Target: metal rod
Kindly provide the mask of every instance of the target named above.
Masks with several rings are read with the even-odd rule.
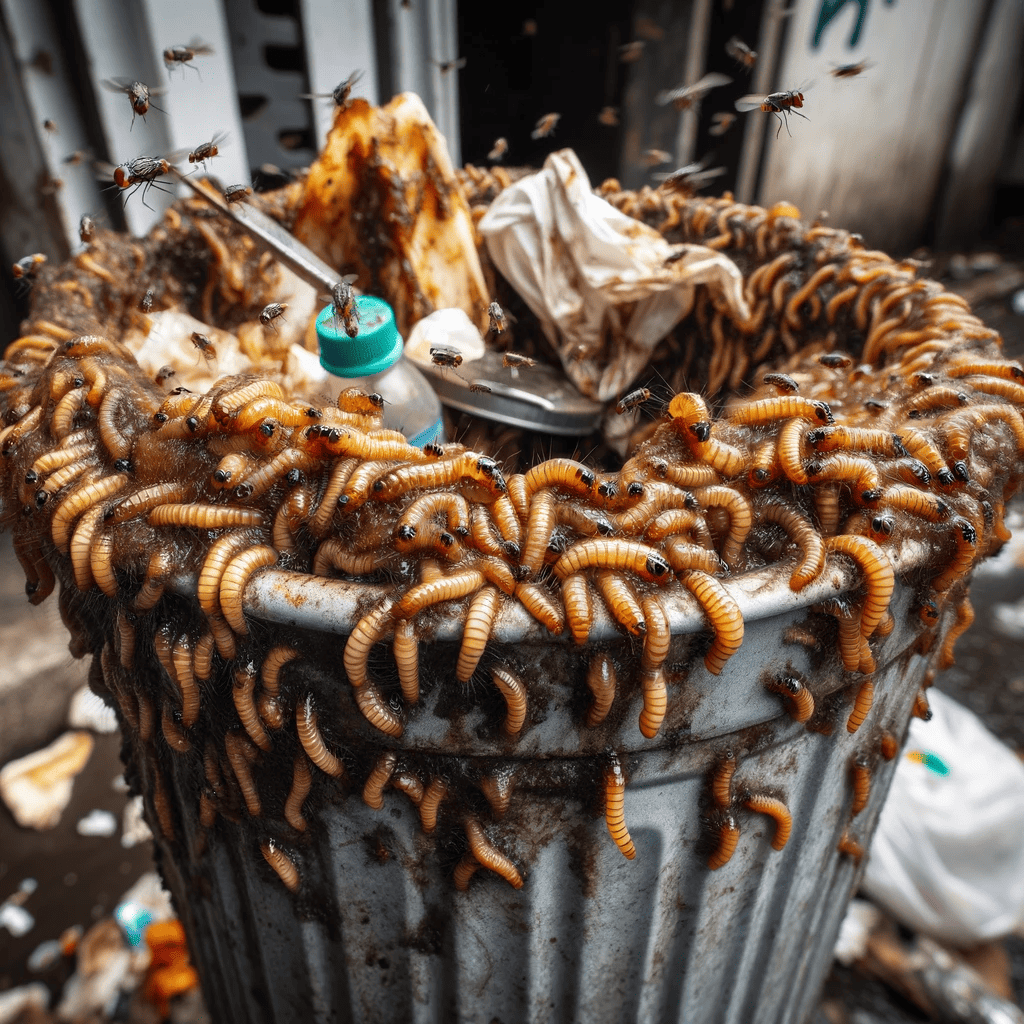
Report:
[[[342,276],[275,221],[258,210],[241,204],[237,207],[229,206],[223,198],[204,182],[194,180],[173,166],[170,171],[176,179],[237,224],[255,241],[274,254],[276,258],[294,272],[297,276],[322,292],[330,293]]]

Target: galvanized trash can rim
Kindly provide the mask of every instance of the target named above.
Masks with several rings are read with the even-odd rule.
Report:
[[[335,579],[270,567],[254,575],[244,590],[244,612],[267,623],[347,636],[365,612],[392,593],[389,587]],[[721,582],[735,599],[746,623],[811,606],[857,588],[860,584],[860,573],[833,558],[819,577],[797,593],[788,586],[788,575],[779,571],[790,562],[788,558],[753,571],[724,578]],[[499,643],[559,641],[517,601],[506,601],[498,612],[491,639]],[[661,592],[673,635],[697,633],[707,628],[707,620],[699,602],[683,589]],[[924,564],[932,551],[926,542],[905,538],[887,551],[897,575]],[[591,640],[621,639],[623,631],[600,602],[595,603]],[[434,641],[460,641],[463,634],[463,620],[459,615],[438,616],[429,636]],[[195,598],[196,578],[182,575],[174,580],[173,589],[182,597]]]

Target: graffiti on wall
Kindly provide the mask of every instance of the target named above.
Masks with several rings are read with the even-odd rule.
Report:
[[[857,17],[847,45],[852,49],[857,45],[864,27],[871,0],[821,0],[818,16],[811,43],[813,50],[820,47],[823,34],[828,26],[848,3],[854,3],[858,9]],[[895,5],[895,0],[884,0],[887,6]]]

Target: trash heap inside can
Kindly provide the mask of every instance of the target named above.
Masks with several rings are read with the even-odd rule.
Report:
[[[679,390],[654,428],[617,466],[558,456],[509,473],[499,457],[455,443],[417,448],[382,424],[376,397],[349,389],[330,407],[288,393],[272,374],[229,375],[201,394],[150,380],[120,338],[137,322],[140,283],[159,281],[165,298],[224,328],[242,323],[271,298],[265,259],[196,200],[181,200],[142,241],[99,231],[86,253],[38,275],[29,321],[0,364],[2,510],[35,604],[57,589],[74,656],[92,657],[91,685],[119,711],[129,781],[145,798],[163,869],[196,951],[207,997],[218,1019],[320,1019],[346,1000],[354,1019],[408,1019],[422,1003],[459,1018],[482,1006],[524,1020],[539,993],[576,1019],[801,1019],[829,957],[809,940],[839,921],[910,713],[928,715],[925,689],[973,618],[967,589],[971,567],[1005,542],[1004,504],[1019,488],[1024,374],[961,299],[841,230],[801,222],[793,206],[759,207],[605,183],[597,193],[674,242],[697,243],[728,254],[742,271],[750,318],[742,321],[701,291],[692,315],[653,362]],[[508,178],[469,167],[448,199],[478,216]],[[703,967],[740,932],[763,935],[741,957],[745,981]],[[764,994],[778,962],[767,936],[789,924],[791,983]],[[286,224],[303,195],[299,184],[265,202]],[[263,965],[263,989],[241,982],[243,961]],[[461,919],[497,932],[466,945]],[[635,963],[637,978],[601,988],[623,963]],[[630,946],[616,922],[652,932]],[[666,865],[674,872],[675,902],[665,905]],[[493,952],[520,965],[504,978]],[[665,796],[673,779],[687,782],[684,796]],[[546,922],[539,938],[524,907]]]

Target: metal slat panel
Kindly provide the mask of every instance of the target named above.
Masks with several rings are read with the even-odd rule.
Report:
[[[936,244],[943,248],[966,244],[977,237],[985,225],[1000,168],[998,160],[1013,132],[1014,118],[1021,92],[1024,49],[1024,5],[1018,0],[996,0],[989,18],[983,42],[977,58],[967,100],[949,156],[949,173],[936,230]]]
[[[377,60],[373,26],[373,8],[371,0],[351,0],[342,8],[333,0],[300,0],[307,73],[311,92],[328,94],[354,71],[361,70],[364,74],[352,94],[366,98],[374,106],[379,102]],[[333,122],[334,104],[329,98],[313,102],[314,124],[318,149],[322,149]]]
[[[208,0],[175,0],[174,4],[161,0],[139,0],[145,11],[150,33],[150,44],[158,58],[166,47],[186,44],[195,37],[212,46],[214,54],[195,59],[198,74],[186,67],[169,74],[163,70],[170,91],[163,97],[169,120],[171,149],[192,148],[211,138],[218,131],[227,132],[228,138],[220,154],[209,167],[225,184],[248,181],[250,164],[238,109],[238,91],[235,80],[227,24],[222,4]]]
[[[821,659],[813,671],[806,650],[780,642],[792,612],[748,618],[745,646],[752,645],[758,661],[717,689],[699,667],[671,683],[673,705],[718,706],[719,727],[694,728],[687,742],[644,742],[633,736],[640,695],[632,693],[613,742],[626,772],[625,815],[637,856],[627,861],[611,841],[601,813],[600,782],[606,736],[594,751],[583,736],[555,739],[539,751],[488,747],[468,714],[435,745],[445,767],[401,739],[398,761],[421,778],[438,770],[454,781],[501,769],[516,772],[516,791],[507,814],[495,816],[476,806],[491,839],[522,871],[526,885],[517,891],[482,867],[465,893],[452,890],[452,872],[463,845],[460,812],[450,799],[441,806],[435,834],[424,836],[418,811],[407,795],[388,788],[380,812],[365,805],[358,768],[348,780],[316,775],[302,835],[275,819],[281,773],[292,760],[281,733],[253,765],[253,780],[264,802],[265,817],[221,822],[206,837],[207,855],[182,853],[200,848],[195,818],[195,769],[187,756],[171,758],[169,783],[185,833],[176,855],[181,899],[212,908],[190,919],[205,965],[204,984],[211,1011],[229,1020],[238,977],[274,990],[257,994],[252,1021],[401,1021],[476,1020],[605,1022],[679,1020],[694,1024],[801,1024],[813,1006],[858,871],[836,848],[852,809],[851,760],[866,753],[874,760],[871,800],[850,828],[867,843],[896,765],[875,756],[880,729],[903,732],[926,661],[913,653],[917,630],[912,589],[901,584],[894,596],[895,631],[879,645],[875,709],[856,735],[845,729],[848,702],[836,700],[846,680],[836,660]],[[534,701],[551,717],[572,717],[570,691],[580,672],[559,668],[550,643],[518,645],[515,657]],[[719,871],[706,866],[716,842],[708,776],[727,747],[738,754],[731,809],[742,831],[735,854]],[[798,671],[826,711],[815,732],[790,718],[774,695],[763,706],[764,677]],[[782,852],[771,849],[775,822],[742,806],[747,788],[780,796],[793,814],[793,834]],[[293,694],[333,684],[322,666],[333,641],[314,655],[315,635],[298,641],[310,658],[292,669],[288,685]],[[380,750],[357,739],[366,725],[356,715],[329,738],[349,764],[371,764]],[[259,843],[272,834],[301,873],[299,891],[290,894],[262,860]],[[474,736],[474,751],[459,753],[455,734]],[[199,882],[213,870],[219,884],[207,892]],[[434,715],[429,698],[417,714]],[[544,730],[537,720],[523,739]]]
[[[209,169],[226,183],[249,181],[248,162],[240,120],[225,19],[220,5],[196,0],[181,0],[170,5],[159,0],[73,0],[107,146],[113,162],[127,161],[141,155],[156,156],[182,149],[190,150],[223,130],[229,136]],[[136,118],[133,125],[130,106],[126,96],[102,88],[101,81],[118,77],[134,78],[154,87],[165,87],[168,91],[154,100],[165,112],[151,110],[146,119]],[[138,193],[126,204],[125,213],[130,230],[137,235],[147,232],[173,200],[175,189],[168,194],[147,189],[144,204]],[[179,67],[169,75],[161,57],[164,48],[187,44],[197,37],[213,47],[214,54],[195,58],[194,67]]]
[[[242,125],[252,168],[268,163],[286,169],[308,165],[315,157],[311,132],[313,123],[311,101],[299,97],[310,90],[303,67],[303,34],[298,19],[282,15],[268,15],[258,9],[255,0],[225,0],[231,44],[234,73],[240,95],[255,103],[263,101],[261,105],[248,112]],[[296,70],[271,67],[267,58],[268,47],[293,48],[298,57]],[[282,146],[281,133],[293,134],[298,145]],[[313,101],[316,108],[331,107],[331,102]],[[309,134],[308,144],[303,144],[302,137]]]
[[[168,113],[152,109],[145,118],[134,117],[127,96],[106,90],[101,83],[112,78],[130,78],[156,88],[166,85],[159,53],[152,46],[143,8],[125,0],[73,0],[81,39],[88,61],[87,71],[91,81],[107,152],[114,164],[144,155],[153,156],[169,153],[172,147]],[[173,200],[174,195],[148,189],[144,200],[153,209],[147,209],[140,194],[124,205],[128,229],[138,236],[144,234],[157,220]],[[153,101],[165,111],[169,110],[166,96],[159,96]],[[108,179],[103,186],[117,187]]]
[[[74,89],[56,44],[56,35],[47,5],[5,0],[0,4],[11,48],[0,45],[0,71],[4,100],[0,114],[0,129],[4,142],[2,160],[5,190],[3,238],[12,260],[34,251],[43,251],[52,259],[64,259],[78,244],[78,223],[84,213],[97,213],[103,206],[90,158],[72,166],[62,163],[74,151],[89,149],[87,133],[79,113]],[[48,72],[31,63],[34,55],[49,54],[51,67]],[[48,194],[45,190],[46,180],[58,177],[64,185]],[[51,119],[58,125],[58,134],[50,134],[41,128],[44,119]]]
[[[752,94],[766,94],[773,90],[775,77],[785,25],[784,17],[787,0],[768,0],[756,48],[758,57],[750,83],[750,89]],[[754,203],[755,190],[767,131],[766,125],[756,117],[748,117],[744,129],[744,141],[737,176],[736,197],[740,203]]]

